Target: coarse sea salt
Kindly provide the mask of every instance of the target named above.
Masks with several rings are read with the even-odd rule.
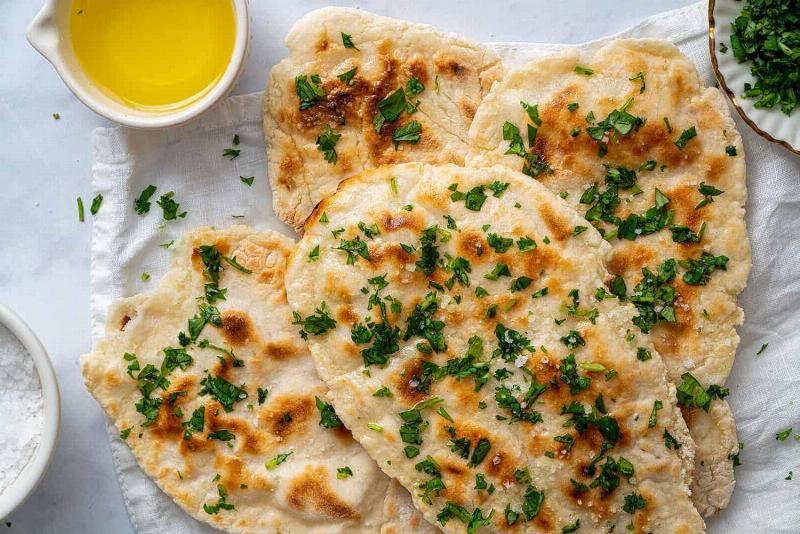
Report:
[[[0,399],[0,499],[7,488],[13,484],[33,456],[40,443],[44,417],[42,389],[39,376],[31,356],[15,335],[4,326],[0,325]]]

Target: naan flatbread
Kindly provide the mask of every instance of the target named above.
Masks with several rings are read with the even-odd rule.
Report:
[[[405,164],[370,170],[343,182],[338,193],[322,202],[311,217],[286,269],[287,297],[307,337],[319,374],[331,388],[329,398],[354,436],[384,471],[411,491],[417,508],[446,532],[541,532],[600,531],[679,533],[702,532],[704,525],[688,494],[694,446],[676,406],[675,389],[666,379],[666,368],[648,338],[630,328],[635,309],[604,291],[611,248],[575,211],[534,180],[501,166],[481,169]]]
[[[190,231],[176,247],[174,263],[155,291],[121,300],[110,309],[106,335],[81,362],[86,386],[118,427],[145,472],[191,516],[223,530],[238,533],[314,533],[438,531],[422,519],[413,507],[407,492],[385,476],[336,419],[323,417],[315,398],[324,399],[328,389],[317,377],[305,342],[297,336],[284,291],[284,271],[293,241],[273,232],[256,233],[239,225],[220,232],[207,228]],[[187,325],[187,319],[204,315],[199,306],[205,307],[207,320]],[[195,339],[184,348],[179,341],[179,331]],[[216,251],[200,247],[215,245]]]
[[[673,281],[666,284],[677,291],[676,301],[642,305],[660,317],[650,332],[655,347],[665,360],[672,382],[692,387],[683,374],[688,372],[704,387],[723,386],[731,369],[739,339],[735,328],[743,322],[743,313],[735,301],[745,284],[752,263],[744,219],[746,194],[745,165],[742,143],[722,94],[716,88],[704,88],[692,64],[673,44],[655,40],[619,40],[597,48],[575,49],[536,61],[510,74],[485,98],[472,125],[470,165],[483,166],[500,163],[516,170],[524,167],[550,190],[565,195],[566,200],[605,232],[619,232],[619,237],[608,237],[614,251],[607,269],[625,280],[629,298],[643,278],[643,267],[654,273],[667,259],[703,261],[679,267]],[[727,505],[734,486],[732,458],[739,449],[730,409],[725,401],[714,399],[708,412],[692,407],[683,411],[698,448],[693,497],[703,515],[710,515]],[[509,154],[510,140],[504,140],[503,129],[506,121],[518,128],[528,156]],[[532,148],[527,133],[529,125],[537,129]],[[521,104],[538,105],[537,114],[524,109]],[[624,220],[619,229],[612,217]],[[656,197],[656,188],[665,196]]]
[[[268,152],[268,169],[273,191],[274,208],[280,219],[299,230],[317,202],[335,192],[340,181],[365,169],[385,164],[417,161],[431,163],[464,163],[467,131],[481,98],[500,74],[500,61],[496,55],[478,44],[438,31],[430,26],[383,17],[355,9],[327,8],[311,12],[297,22],[285,39],[290,56],[272,69],[264,100],[263,119]],[[386,117],[376,132],[375,118],[378,113]],[[321,150],[329,144],[334,143],[335,154]],[[386,106],[380,103],[391,96]],[[325,136],[328,126],[333,131]]]

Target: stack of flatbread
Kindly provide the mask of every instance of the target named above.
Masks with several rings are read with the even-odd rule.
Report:
[[[741,140],[719,91],[703,88],[690,62],[672,45],[654,40],[628,40],[568,52],[511,70],[484,47],[430,28],[347,9],[331,8],[312,12],[297,23],[287,38],[290,56],[272,70],[264,102],[264,124],[275,213],[303,236],[296,244],[287,238],[242,227],[193,230],[177,245],[173,265],[155,292],[122,300],[110,310],[106,336],[81,361],[87,386],[113,420],[148,475],[192,516],[229,532],[586,532],[695,533],[730,500],[738,444],[725,384],[735,354],[743,315],[735,303],[750,270],[750,253],[744,221],[745,173]]]

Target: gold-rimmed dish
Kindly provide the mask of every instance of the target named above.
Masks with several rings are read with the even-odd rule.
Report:
[[[712,67],[719,84],[744,122],[763,138],[783,146],[794,153],[800,155],[800,112],[796,111],[790,115],[784,114],[779,107],[768,109],[755,107],[755,100],[741,97],[745,83],[754,83],[755,80],[750,71],[750,62],[739,63],[730,49],[730,38],[733,32],[731,24],[740,13],[744,3],[736,0],[709,0],[708,12],[709,28],[709,48]]]

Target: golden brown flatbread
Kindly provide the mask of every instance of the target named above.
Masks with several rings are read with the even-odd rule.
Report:
[[[631,325],[639,336],[648,333],[665,362],[673,382],[691,391],[697,381],[705,389],[723,387],[732,365],[739,339],[735,329],[744,319],[735,299],[744,287],[751,265],[749,244],[744,221],[746,190],[743,146],[722,94],[715,88],[704,88],[692,64],[674,45],[654,39],[615,40],[601,47],[576,48],[531,63],[507,75],[482,102],[471,128],[469,165],[481,166],[502,164],[527,173],[567,201],[602,231],[614,249],[607,269],[626,283],[625,298],[639,302],[638,325]],[[738,449],[732,414],[726,402],[716,398],[709,406],[684,408],[691,433],[698,443],[697,466],[693,491],[695,502],[705,516],[727,506],[734,484],[731,458]],[[656,291],[668,291],[652,302],[646,301]],[[659,269],[664,269],[663,280],[657,281]]]
[[[578,527],[583,531],[702,533],[704,525],[688,494],[694,446],[676,404],[675,389],[666,379],[666,369],[648,336],[637,335],[630,323],[637,311],[631,304],[620,302],[605,290],[610,245],[570,207],[533,179],[501,166],[479,169],[406,163],[369,170],[344,182],[336,194],[322,202],[310,219],[286,269],[287,296],[309,345],[319,373],[332,390],[328,397],[349,429],[382,469],[411,491],[417,508],[448,532],[569,532]]]
[[[297,22],[285,39],[290,56],[272,69],[264,100],[263,119],[268,152],[268,170],[272,186],[275,211],[280,219],[298,231],[317,203],[334,192],[342,180],[365,169],[385,164],[412,161],[463,164],[466,151],[467,130],[481,98],[500,74],[500,59],[483,46],[437,30],[430,26],[388,18],[350,8],[326,8],[311,12]]]
[[[437,532],[414,510],[407,492],[383,474],[350,435],[323,400],[328,389],[316,374],[305,342],[297,336],[285,295],[283,274],[293,241],[274,232],[256,232],[238,225],[223,231],[204,227],[189,232],[176,247],[174,263],[155,291],[121,300],[110,309],[106,336],[80,362],[87,387],[111,418],[145,472],[192,517],[233,533],[398,533],[410,528],[424,532]]]

